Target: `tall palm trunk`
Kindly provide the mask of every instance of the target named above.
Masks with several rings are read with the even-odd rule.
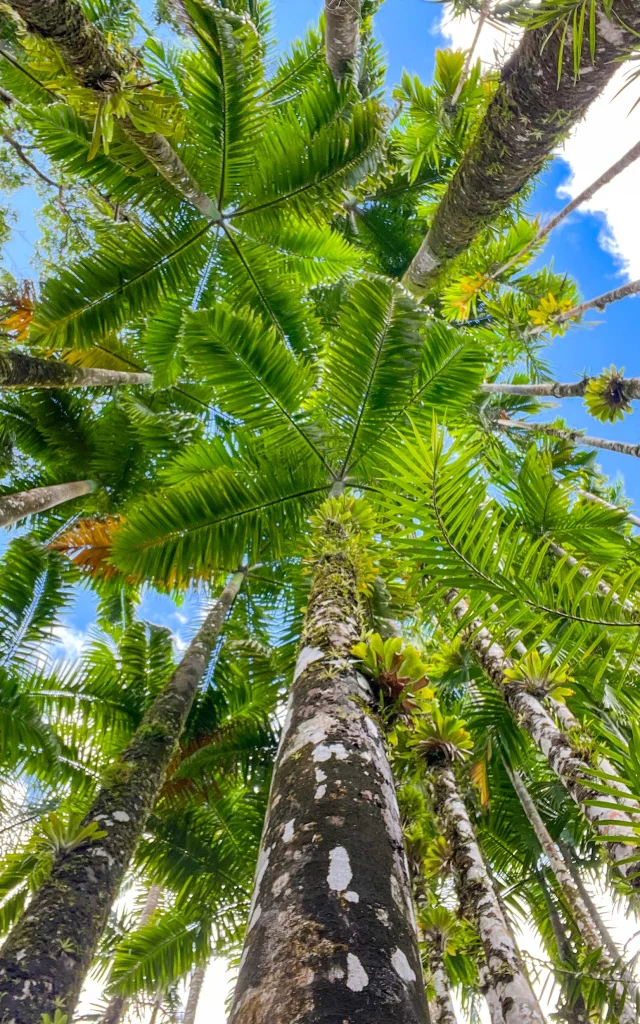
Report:
[[[452,767],[446,763],[434,767],[434,799],[436,812],[451,847],[453,864],[458,883],[460,901],[467,916],[476,923],[484,951],[493,987],[500,1003],[505,1024],[545,1024],[540,1010],[484,862],[463,798],[460,794]]]
[[[7,527],[31,515],[44,511],[91,492],[95,489],[95,484],[89,480],[83,480],[35,488],[22,492],[18,492],[0,497],[0,527]]]
[[[325,25],[326,59],[333,76],[339,84],[350,69],[357,56],[359,43],[361,0],[325,0]]]
[[[101,1024],[120,1024],[123,1017],[129,1001],[128,997],[120,995],[115,995],[110,1000],[103,1015]],[[146,899],[137,924],[138,929],[148,924],[158,906],[163,888],[159,885],[151,885],[148,890]]]
[[[477,619],[466,632],[468,643],[488,677],[500,691],[519,725],[528,733],[568,792],[580,807],[588,821],[606,841],[605,847],[608,855],[622,874],[634,886],[640,886],[640,849],[635,842],[636,835],[632,816],[623,803],[622,794],[617,809],[610,806],[610,799],[602,801],[601,794],[594,789],[588,773],[589,766],[576,754],[566,733],[557,727],[536,696],[526,690],[522,684],[511,682],[505,675],[505,670],[513,665],[486,628]],[[460,621],[467,614],[469,606],[464,599],[458,599],[458,591],[450,591],[446,597],[449,602],[455,601],[452,611],[455,618]],[[605,807],[598,805],[607,802]]]
[[[110,94],[121,91],[121,79],[126,69],[120,57],[110,46],[98,27],[87,18],[81,6],[73,0],[11,0],[11,6],[22,18],[29,29],[57,46],[64,61],[83,87]],[[144,132],[137,128],[128,115],[119,119],[120,127],[162,176],[205,217],[218,221],[220,215],[214,202],[205,195],[167,139],[155,132]]]
[[[57,1009],[71,1017],[98,941],[132,855],[161,786],[177,742],[225,620],[242,584],[244,573],[234,573],[201,626],[171,678],[148,710],[143,722],[115,763],[108,769],[102,786],[83,824],[96,823],[102,835],[59,853],[49,875],[8,937],[0,953],[0,1019],[20,1024],[36,1024],[44,1013],[54,1018]]]
[[[199,1001],[206,972],[206,965],[201,965],[194,968],[190,979],[188,996],[184,1014],[182,1024],[195,1024],[196,1014]]]
[[[431,981],[434,991],[434,997],[429,1003],[429,1010],[430,1024],[458,1024],[457,1018],[452,999],[448,976],[446,970],[443,952],[443,936],[439,933],[430,933],[426,935],[427,953]]]
[[[561,428],[556,427],[552,424],[539,422],[531,422],[502,418],[496,421],[499,427],[509,430],[520,430],[552,436],[577,445],[601,449],[640,458],[640,444],[626,442],[602,438],[584,434],[577,430]]]
[[[128,385],[146,385],[152,382],[152,375],[146,373],[124,372],[98,368],[85,368],[57,360],[49,360],[38,358],[18,352],[0,352],[0,388],[19,388],[23,387],[52,388],[61,388]]]
[[[573,972],[576,966],[574,950],[565,930],[556,905],[553,899],[543,871],[539,870],[536,873],[542,893],[554,936],[557,954],[565,970],[570,967]],[[565,974],[559,981],[560,987],[565,1003],[557,1007],[559,1015],[570,1024],[589,1024],[588,1015],[582,994],[575,997],[571,990],[570,975]]]
[[[350,650],[362,634],[362,618],[355,556],[345,542],[343,529],[334,522],[333,541],[317,558],[287,714],[276,762],[244,949],[229,1024],[309,1024],[347,1020],[381,1024],[394,1020],[409,1024],[424,1024],[427,1011],[403,840],[395,790],[381,731],[367,706],[372,700],[369,686],[350,661]],[[325,525],[326,538],[331,537],[329,520]]]
[[[638,986],[627,970],[619,970],[620,955],[616,949],[612,960],[607,949],[603,949],[596,923],[558,847],[552,838],[530,794],[518,773],[509,769],[505,764],[506,769],[525,814],[532,827],[561,890],[563,898],[573,918],[587,951],[591,953],[600,950],[599,968],[614,982],[617,974],[621,976],[615,991],[623,1005],[618,1011],[618,1024],[637,1024],[637,1015],[630,1002],[638,1000]]]
[[[479,967],[480,989],[485,999],[489,1013],[489,1016],[491,1024],[504,1024],[504,1017],[501,1004],[494,987],[492,978],[486,963],[481,963]]]

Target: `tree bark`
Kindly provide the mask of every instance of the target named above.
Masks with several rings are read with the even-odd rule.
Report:
[[[485,963],[481,963],[479,967],[480,989],[485,999],[489,1013],[490,1020],[491,1024],[504,1024],[504,1017],[501,1004],[495,991],[489,970]]]
[[[612,982],[619,973],[620,958],[619,954],[612,960],[602,946],[596,925],[582,896],[575,884],[570,871],[558,847],[552,838],[532,798],[518,773],[510,770],[505,762],[505,768],[527,818],[531,825],[561,890],[565,903],[571,914],[587,951],[593,953],[600,950],[600,959],[597,966]],[[618,1024],[637,1024],[637,1017],[631,1003],[637,1001],[638,989],[630,975],[623,970],[617,988],[617,995],[623,1004],[618,1011]],[[560,949],[561,956],[564,950]]]
[[[126,385],[146,385],[152,382],[152,374],[124,372],[98,368],[84,368],[60,361],[43,359],[17,352],[2,352],[0,356],[0,388],[19,388],[23,387],[52,388],[63,388]]]
[[[487,394],[500,394],[563,398],[568,397],[584,397],[590,381],[599,379],[595,377],[586,377],[577,382],[563,383],[551,381],[542,383],[519,384],[499,383],[481,384],[480,392]],[[627,399],[640,399],[640,378],[625,378],[619,381]]]
[[[565,560],[566,564],[572,567],[578,567],[578,574],[587,579],[592,576],[592,572],[585,566],[579,563],[575,557],[571,555],[562,547],[554,542],[549,543],[549,549],[557,558]],[[621,600],[620,596],[606,583],[601,579],[596,586],[597,593],[604,597],[611,595],[611,600],[622,607],[629,614],[635,615],[636,610],[631,602],[627,599]]]
[[[640,292],[640,279],[638,279],[605,293],[592,299],[579,304],[555,318],[555,322],[560,324],[579,316],[591,309],[596,308],[602,312],[608,305]],[[540,330],[540,332],[544,330],[543,326]]]
[[[389,1020],[421,1024],[428,1018],[408,872],[395,789],[380,728],[369,711],[371,689],[350,660],[350,651],[361,635],[363,624],[354,556],[338,543],[336,549],[317,558],[285,724],[277,757],[244,948],[229,1024],[320,1024],[348,1020],[356,1024],[388,1024]]]
[[[197,1009],[206,972],[206,965],[201,965],[194,968],[190,980],[188,996],[183,1017],[182,1024],[195,1024],[196,1015]]]
[[[571,850],[561,843],[559,847],[576,888],[580,893],[582,901],[587,908],[590,917],[596,926],[605,948],[614,962],[620,961],[621,955],[617,946],[603,920],[601,915],[586,888],[582,879]]]
[[[448,764],[433,767],[435,810],[451,847],[453,867],[457,877],[459,896],[465,915],[476,923],[484,951],[493,986],[501,1006],[505,1024],[545,1024],[539,1008],[488,873],[463,800],[459,792],[452,767]]]
[[[620,0],[614,6],[611,22],[606,16],[600,1],[596,9],[597,28],[594,60],[591,64],[587,29],[583,47],[580,76],[574,78],[573,45],[568,34],[562,57],[562,76],[558,83],[558,67],[561,42],[564,38],[561,25],[549,34],[549,26],[526,31],[517,50],[502,70],[502,81],[436,212],[428,232],[405,277],[408,287],[424,288],[433,280],[443,263],[455,258],[467,249],[482,228],[505,209],[526,183],[542,169],[544,162],[615,74],[621,58],[627,56],[637,44],[635,33],[640,29],[640,10],[634,0]]]
[[[616,510],[622,512],[633,525],[640,527],[640,517],[636,516],[627,510],[619,507],[592,493],[578,489],[577,494],[581,497],[590,502],[602,505],[612,510]]]
[[[497,421],[497,425],[504,429],[515,429],[544,434],[558,438],[581,446],[592,447],[640,458],[640,444],[634,444],[595,437],[583,434],[580,431],[556,427],[551,424],[543,423],[531,423],[520,420],[514,420],[501,418]]]
[[[109,46],[101,31],[89,20],[76,0],[11,0],[11,5],[23,19],[30,31],[56,44],[64,61],[83,86],[100,92],[115,93],[121,89],[121,77],[126,69],[122,59]],[[221,217],[215,203],[205,195],[164,136],[139,131],[128,116],[118,120],[122,129],[163,177],[203,215],[215,221]]]
[[[523,255],[546,238],[548,234],[574,212],[578,208],[592,199],[602,187],[608,184],[637,160],[640,156],[640,142],[638,142],[600,176],[578,195],[568,203],[537,232],[536,236],[513,257],[490,275],[490,279],[494,280],[515,265]]]
[[[325,0],[325,32],[326,60],[329,68],[338,85],[352,67],[357,56],[359,44],[361,0]]]
[[[0,497],[0,527],[7,527],[33,515],[92,492],[96,486],[93,481],[84,480],[45,486]]]
[[[618,808],[597,806],[603,797],[594,789],[588,773],[589,766],[577,756],[566,733],[559,729],[535,695],[526,691],[522,684],[510,681],[505,675],[505,670],[514,666],[478,619],[465,630],[467,641],[488,677],[502,694],[516,721],[530,736],[591,825],[607,841],[603,844],[609,857],[634,888],[640,888],[640,854],[632,817],[624,805],[622,797]],[[449,603],[456,601],[452,609],[453,616],[460,622],[468,612],[468,603],[451,590],[447,596]]]
[[[442,944],[442,935],[429,933],[425,936],[427,947],[427,954],[431,980],[435,995],[429,1003],[429,1010],[430,1024],[458,1024],[457,1018],[452,1000],[449,982],[444,960]]]
[[[115,995],[109,1001],[102,1018],[102,1024],[120,1024],[129,1003],[129,998],[122,995]],[[159,885],[150,885],[146,900],[137,924],[138,929],[148,924],[158,906],[163,888]]]
[[[543,896],[552,928],[558,956],[565,969],[571,968],[575,969],[575,954],[553,899],[543,871],[537,869],[536,874]],[[562,995],[565,1000],[564,1005],[559,1002],[556,1008],[558,1018],[563,1020],[570,1024],[589,1024],[588,1016],[583,998],[580,994],[572,1000],[571,993],[567,993],[569,976],[565,974],[558,979]]]
[[[83,824],[95,822],[104,835],[59,854],[48,877],[33,896],[29,906],[8,937],[0,953],[0,1020],[11,1020],[16,1024],[36,1024],[46,1012],[53,1019],[57,1009],[71,1017],[96,946],[132,855],[161,785],[177,742],[225,620],[242,584],[244,573],[234,573],[209,612],[167,685],[154,701],[131,741],[105,774],[103,784]]]

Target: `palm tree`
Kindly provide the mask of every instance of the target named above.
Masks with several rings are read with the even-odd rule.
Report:
[[[151,383],[151,374],[126,372],[101,368],[87,368],[70,364],[60,360],[46,360],[15,351],[0,353],[0,388],[34,387],[45,388],[96,387],[122,385],[147,385]]]
[[[182,661],[146,713],[143,723],[109,770],[109,774],[84,818],[84,829],[93,827],[98,842],[80,842],[71,849],[63,849],[24,913],[5,942],[2,951],[2,984],[0,988],[0,1008],[25,1022],[45,1013],[52,1015],[61,1004],[70,1009],[74,1006],[110,909],[159,790],[206,667],[245,575],[243,570],[230,578],[186,651]],[[56,941],[82,953],[60,960],[55,951]],[[28,998],[24,999],[24,984],[36,975],[41,979],[37,985],[30,981]],[[91,883],[91,891],[87,890],[87,876]]]
[[[477,927],[482,943],[493,987],[501,1005],[505,1023],[542,1022],[543,1018],[489,875],[453,769],[453,763],[468,752],[471,742],[463,722],[453,716],[443,716],[435,706],[432,721],[420,720],[410,743],[428,767],[433,777],[435,811],[451,849],[451,861],[456,875],[460,900]]]

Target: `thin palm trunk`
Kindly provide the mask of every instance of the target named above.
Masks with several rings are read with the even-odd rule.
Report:
[[[361,0],[325,0],[325,30],[326,58],[328,66],[335,80],[340,83],[352,67],[357,56],[359,44]]]
[[[518,48],[502,72],[502,80],[434,215],[427,234],[405,276],[406,286],[421,289],[427,287],[435,278],[443,265],[466,250],[483,227],[503,211],[528,181],[538,173],[548,157],[611,79],[622,59],[632,52],[640,25],[640,10],[634,0],[620,0],[615,9],[615,23],[609,20],[601,4],[597,3],[593,17],[597,23],[593,61],[590,56],[587,32],[579,59],[581,74],[575,76],[573,45],[564,46],[565,36],[559,24],[550,33],[548,25],[526,31]]]
[[[586,312],[594,308],[602,311],[609,305],[640,292],[640,278],[624,285],[579,304],[553,318],[555,324],[561,324],[581,316]],[[529,336],[535,336],[541,334],[548,328],[544,325],[539,325],[527,331]]]
[[[455,107],[458,102],[461,93],[469,73],[474,54],[490,10],[490,0],[483,0],[482,6],[479,17],[475,33],[470,47],[467,52],[461,73],[454,93],[451,100],[451,105]]]
[[[129,1000],[127,996],[115,995],[110,1000],[103,1015],[101,1024],[120,1024],[124,1016]],[[151,885],[148,890],[146,899],[137,924],[138,928],[144,927],[148,923],[158,907],[163,887],[159,885]]]
[[[244,572],[234,573],[194,637],[176,670],[147,712],[143,722],[115,763],[111,766],[84,823],[96,822],[102,835],[61,853],[55,860],[51,872],[8,937],[0,953],[0,1020],[11,1020],[16,1024],[34,1024],[46,1013],[53,1019],[57,1009],[71,1017],[97,944],[131,858],[159,790],[190,709],[225,620],[244,580]]]
[[[617,963],[620,959],[620,952],[598,909],[584,884],[571,849],[560,842],[559,847],[572,879],[576,888],[579,893],[584,904],[587,908],[591,919],[596,926],[604,947],[613,961]]]
[[[430,933],[426,936],[427,954],[431,981],[434,991],[434,997],[429,1003],[429,1012],[430,1024],[458,1024],[457,1018],[452,999],[449,981],[445,965],[443,951],[443,936],[439,933]]]
[[[457,879],[460,902],[465,915],[476,923],[484,951],[493,986],[501,1006],[505,1024],[545,1024],[543,1018],[489,875],[452,768],[449,764],[440,764],[433,768],[435,810],[451,848],[453,866]]]
[[[11,6],[22,18],[30,31],[55,44],[58,48],[64,61],[83,86],[103,93],[112,94],[121,90],[121,78],[126,69],[119,55],[114,52],[97,26],[86,17],[80,5],[73,0],[11,0]],[[127,115],[117,121],[123,130],[162,176],[204,216],[219,221],[220,215],[215,203],[206,196],[164,136],[154,132],[143,132],[137,128]]]
[[[0,497],[0,527],[7,527],[31,516],[92,492],[95,488],[94,481],[84,480],[45,486],[11,494]]]
[[[561,428],[545,423],[531,423],[520,420],[502,418],[497,421],[497,425],[504,429],[513,430],[520,430],[552,436],[581,446],[592,447],[640,458],[640,444],[634,444],[595,437],[583,434],[579,431]]]
[[[543,871],[537,869],[536,874],[543,896],[547,912],[552,928],[558,957],[562,966],[563,971],[569,970],[573,973],[576,967],[575,954],[560,917],[557,906],[553,899]],[[562,993],[565,1000],[564,1005],[557,1005],[558,1015],[569,1024],[589,1024],[584,998],[580,994],[575,999],[571,991],[570,976],[564,973],[559,980]]]
[[[615,505],[599,496],[587,491],[577,489],[579,496],[590,502],[601,505],[610,509],[622,512],[633,525],[640,527],[640,517],[636,516],[625,509]]]
[[[632,816],[622,802],[622,796],[617,806],[612,808],[610,799],[603,801],[601,794],[593,786],[589,773],[589,766],[576,754],[566,733],[558,728],[536,696],[528,692],[523,684],[510,681],[504,672],[514,666],[480,621],[476,619],[465,631],[468,643],[488,677],[502,694],[516,721],[527,732],[594,829],[603,837],[606,851],[623,876],[637,888],[640,884],[640,855]],[[449,603],[454,602],[452,614],[460,622],[468,612],[468,603],[451,590],[447,596]]]
[[[571,567],[577,567],[578,574],[587,579],[592,577],[592,572],[585,566],[578,562],[576,558],[568,553],[564,548],[552,541],[549,545],[549,549],[557,558],[562,559]],[[611,596],[611,600],[622,607],[628,613],[634,615],[636,611],[632,603],[627,599],[621,600],[620,596],[606,583],[601,579],[596,586],[597,593],[604,597]]]
[[[189,986],[189,991],[184,1014],[182,1024],[195,1024],[196,1014],[206,972],[206,964],[195,967],[191,975]]]
[[[151,374],[115,371],[109,369],[80,367],[60,361],[41,359],[18,352],[2,352],[0,356],[0,388],[20,388],[24,387],[51,388],[91,387],[98,386],[149,385],[153,379]]]
[[[602,187],[608,184],[637,160],[640,156],[640,142],[638,142],[600,176],[577,196],[563,207],[557,214],[541,227],[533,239],[514,256],[490,275],[490,279],[494,280],[515,265],[521,258],[525,254],[546,238],[549,234],[553,230],[577,209],[592,199]]]
[[[580,381],[566,383],[551,381],[541,383],[513,384],[499,382],[480,385],[480,391],[485,394],[500,394],[563,398],[570,397],[584,397],[590,382],[597,380],[597,376],[583,377]],[[631,400],[640,398],[640,377],[621,379],[619,383],[626,399]]]
[[[355,1020],[382,1024],[394,1019],[409,1024],[424,1024],[427,1010],[404,846],[395,790],[380,728],[366,706],[372,699],[369,686],[350,661],[350,651],[361,635],[363,624],[356,563],[339,538],[331,550],[318,557],[307,607],[301,645],[275,767],[242,960],[228,1024],[314,1024],[319,1021]]]
[[[571,914],[587,951],[591,954],[601,950],[597,967],[613,982],[619,971],[620,956],[618,951],[612,960],[607,951],[602,949],[602,943],[595,923],[584,900],[558,847],[552,838],[531,796],[519,774],[508,767],[505,762],[505,768],[527,818],[531,825],[561,890],[563,899]],[[631,1004],[631,999],[635,1003],[638,997],[637,985],[629,973],[623,970],[617,985],[617,995],[623,1004],[618,1010],[618,1024],[636,1024],[636,1013]]]

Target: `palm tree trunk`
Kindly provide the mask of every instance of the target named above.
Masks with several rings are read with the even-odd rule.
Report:
[[[336,82],[340,83],[351,68],[357,56],[359,44],[361,0],[325,0],[325,31],[326,61]]]
[[[33,515],[92,492],[95,488],[94,482],[89,480],[83,480],[41,487],[0,497],[0,527],[7,527]]]
[[[520,420],[502,418],[497,421],[497,425],[504,429],[516,429],[553,436],[581,446],[592,447],[640,458],[640,444],[634,444],[595,437],[587,435],[575,430],[559,428],[547,423],[531,423]]]
[[[199,965],[193,971],[190,980],[189,991],[184,1014],[182,1024],[195,1024],[196,1013],[206,972],[206,965]]]
[[[461,73],[454,93],[451,99],[451,107],[456,106],[469,73],[474,54],[482,32],[485,23],[490,12],[490,0],[483,0],[475,33],[469,49],[467,52]]]
[[[640,278],[577,305],[554,318],[555,323],[560,324],[583,315],[587,311],[595,308],[602,312],[608,305],[640,292]],[[531,335],[543,333],[546,328],[545,326],[538,326],[527,333]]]
[[[638,142],[583,191],[567,204],[538,231],[535,237],[514,256],[490,275],[490,279],[494,280],[515,265],[523,255],[546,238],[550,232],[554,229],[577,209],[592,198],[603,187],[634,163],[640,156],[640,142]]]
[[[578,489],[577,492],[579,496],[590,502],[602,505],[612,510],[616,510],[624,513],[627,519],[634,525],[640,527],[640,517],[634,515],[627,510],[619,507],[596,495],[590,492]]]
[[[564,970],[571,969],[575,970],[575,954],[553,899],[543,871],[537,869],[536,873],[552,928],[558,956]],[[570,990],[570,975],[565,974],[558,980],[561,991],[565,1000],[564,1005],[557,1004],[557,1011],[559,1019],[566,1020],[568,1024],[589,1024],[588,1016],[582,995],[572,998],[573,994]]]
[[[370,687],[350,661],[350,651],[361,635],[363,624],[355,556],[338,536],[331,548],[317,558],[286,718],[276,762],[244,948],[229,1024],[312,1024],[349,1019],[375,1024],[396,1020],[409,1024],[425,1024],[427,1010],[401,825],[393,781],[380,728],[366,706],[372,702]]]
[[[0,356],[0,388],[17,388],[26,387],[49,388],[61,388],[150,384],[153,378],[151,374],[126,372],[97,368],[84,368],[60,361],[41,359],[18,352],[2,352]]]
[[[14,1020],[14,1024],[35,1024],[46,1013],[53,1019],[58,1008],[71,1017],[94,952],[130,860],[162,782],[212,652],[244,578],[244,572],[234,573],[196,634],[167,685],[156,698],[130,742],[105,775],[104,782],[83,824],[96,823],[102,835],[58,855],[46,880],[37,891],[0,951],[0,1019]]]
[[[444,961],[441,938],[432,935],[427,938],[427,952],[431,981],[435,993],[434,999],[429,1002],[429,1010],[430,1024],[458,1024],[457,1018],[452,1000],[449,980]]]
[[[452,768],[448,763],[433,768],[435,811],[451,847],[453,866],[457,877],[459,896],[464,914],[476,923],[484,951],[493,986],[501,1006],[505,1024],[545,1024],[537,1002],[488,873]]]
[[[485,394],[500,394],[563,398],[570,397],[584,397],[590,382],[598,379],[597,375],[592,377],[583,377],[580,381],[566,383],[554,381],[549,381],[541,383],[515,384],[498,382],[480,385],[480,391]],[[628,400],[640,398],[640,377],[620,379],[620,385]]]
[[[616,944],[603,920],[584,883],[576,864],[572,851],[563,844],[558,844],[575,886],[588,910],[590,918],[596,926],[604,947],[614,962],[620,961],[621,955]]]
[[[596,7],[597,29],[593,64],[590,58],[586,31],[580,63],[584,73],[575,78],[573,45],[565,45],[561,24],[550,32],[548,25],[525,32],[518,49],[502,70],[502,81],[435,214],[428,232],[405,277],[408,287],[424,288],[434,279],[443,263],[455,258],[467,249],[482,228],[502,211],[530,179],[540,171],[546,159],[608,83],[619,66],[618,61],[632,51],[636,43],[635,33],[640,29],[640,10],[634,0],[619,0],[614,9],[615,23],[608,19],[600,2]],[[558,82],[559,62],[562,73]]]
[[[521,685],[508,680],[504,672],[513,665],[486,628],[477,619],[465,632],[469,645],[488,677],[501,693],[519,725],[529,734],[573,799],[581,808],[588,821],[606,841],[605,848],[609,857],[634,887],[640,886],[640,850],[635,842],[636,836],[632,818],[620,800],[619,808],[597,806],[603,799],[593,787],[588,774],[588,766],[576,754],[566,734],[558,728],[538,699]],[[445,598],[449,603],[456,601],[452,610],[454,618],[461,621],[469,610],[465,599],[458,599],[458,591],[450,591]]]
[[[578,574],[587,579],[592,577],[592,572],[585,566],[578,562],[576,558],[568,553],[564,548],[554,542],[549,542],[549,549],[557,558],[562,559],[571,567],[577,567]],[[635,615],[636,610],[631,602],[627,599],[621,600],[620,596],[606,583],[601,579],[596,586],[597,593],[604,597],[611,595],[611,600],[625,610],[628,614]]]
[[[129,1001],[128,997],[120,995],[115,995],[110,1000],[103,1015],[101,1024],[120,1024],[123,1017]],[[151,885],[147,893],[147,897],[139,918],[137,927],[141,928],[148,924],[159,904],[162,891],[161,885]]]
[[[481,963],[479,967],[480,989],[485,999],[489,1013],[490,1020],[491,1024],[504,1024],[504,1017],[500,1002],[493,986],[493,982],[488,968],[485,963]]]
[[[586,949],[590,953],[601,950],[598,966],[613,981],[619,972],[618,966],[620,957],[616,950],[616,957],[612,961],[602,947],[596,925],[582,896],[575,884],[570,871],[558,847],[552,838],[532,798],[518,773],[511,770],[503,760],[504,765],[526,816],[532,827],[560,888],[565,903],[571,913]],[[622,1007],[618,1013],[619,1024],[636,1024],[636,1014],[631,1004],[631,999],[635,1004],[638,994],[637,984],[627,972],[623,971],[617,989],[619,998],[628,990]]]
[[[58,48],[64,61],[84,87],[107,93],[119,92],[121,86],[121,78],[126,69],[120,57],[109,46],[101,31],[89,20],[76,0],[11,0],[11,6],[22,18],[30,31],[54,43]],[[179,157],[164,137],[157,133],[146,133],[138,130],[128,116],[118,120],[125,133],[144,154],[160,174],[204,216],[213,220],[219,220],[220,214],[212,200],[203,193]]]

